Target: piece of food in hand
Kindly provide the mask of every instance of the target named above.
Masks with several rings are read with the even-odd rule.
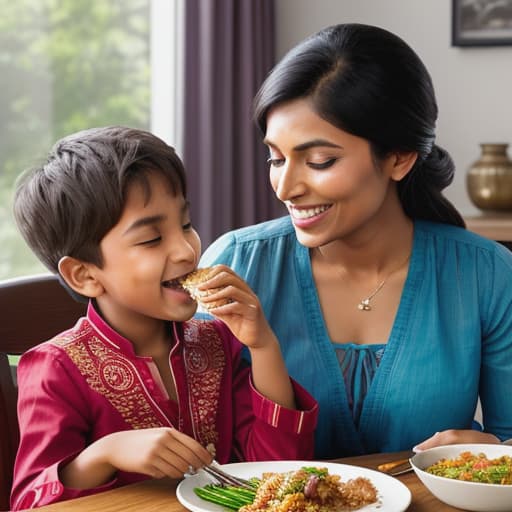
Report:
[[[211,302],[203,303],[202,299],[220,290],[220,288],[215,288],[207,290],[199,290],[198,286],[208,280],[213,270],[212,268],[199,268],[186,275],[179,280],[179,284],[188,292],[193,299],[200,303],[205,309],[210,310],[222,306],[231,302],[229,299],[223,299]]]

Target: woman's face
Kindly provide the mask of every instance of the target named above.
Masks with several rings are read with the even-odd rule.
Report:
[[[282,103],[270,110],[267,119],[267,129],[264,141],[270,152],[270,180],[277,197],[287,205],[299,242],[310,248],[317,247],[338,239],[344,239],[359,233],[370,225],[380,222],[382,212],[391,201],[396,206],[398,200],[391,176],[392,172],[392,156],[386,159],[376,169],[367,140],[350,134],[334,126],[317,115],[305,98]]]

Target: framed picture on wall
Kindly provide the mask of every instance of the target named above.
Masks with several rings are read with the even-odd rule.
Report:
[[[512,0],[452,0],[452,46],[489,46],[512,45]]]

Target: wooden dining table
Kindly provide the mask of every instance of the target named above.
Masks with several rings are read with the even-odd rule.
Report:
[[[111,512],[183,512],[188,510],[180,504],[176,496],[176,489],[178,482],[165,479],[159,480],[149,480],[93,495],[44,506],[36,510],[43,512],[90,512],[94,511]],[[413,472],[395,477],[407,486],[412,495],[412,501],[406,512],[437,512],[460,511],[460,509],[449,506],[441,502],[430,493]],[[378,465],[396,460],[407,458],[411,452],[398,452],[396,453],[383,453],[337,459],[329,461],[375,469]]]

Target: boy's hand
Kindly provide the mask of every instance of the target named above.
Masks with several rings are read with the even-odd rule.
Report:
[[[142,473],[155,478],[160,478],[166,476],[173,478],[180,478],[191,468],[197,469],[212,462],[212,455],[194,439],[173,428],[152,428],[120,432],[107,436],[104,441],[108,444],[109,463],[119,470]]]
[[[180,478],[192,468],[197,469],[211,462],[213,457],[207,450],[191,437],[172,428],[162,427],[118,432],[105,436],[86,448],[73,460],[60,471],[60,478],[65,486],[81,489],[90,489],[106,483],[112,479],[117,471],[140,473],[155,478],[161,478],[166,476],[172,478]]]
[[[295,401],[292,386],[282,356],[278,340],[267,321],[258,298],[246,282],[227,266],[217,265],[210,270],[209,279],[197,287],[199,292],[206,292],[199,300],[208,308],[208,304],[221,300],[226,303],[208,310],[224,322],[238,340],[249,348],[251,355],[251,365],[252,381],[256,389],[267,398],[287,408],[295,408]]]
[[[246,282],[227,266],[217,265],[211,268],[209,279],[197,287],[199,292],[204,292],[200,300],[208,309],[210,313],[224,321],[231,331],[243,344],[252,349],[261,348],[277,341],[266,319],[258,298]],[[220,307],[208,308],[208,305],[218,301],[228,302]]]

